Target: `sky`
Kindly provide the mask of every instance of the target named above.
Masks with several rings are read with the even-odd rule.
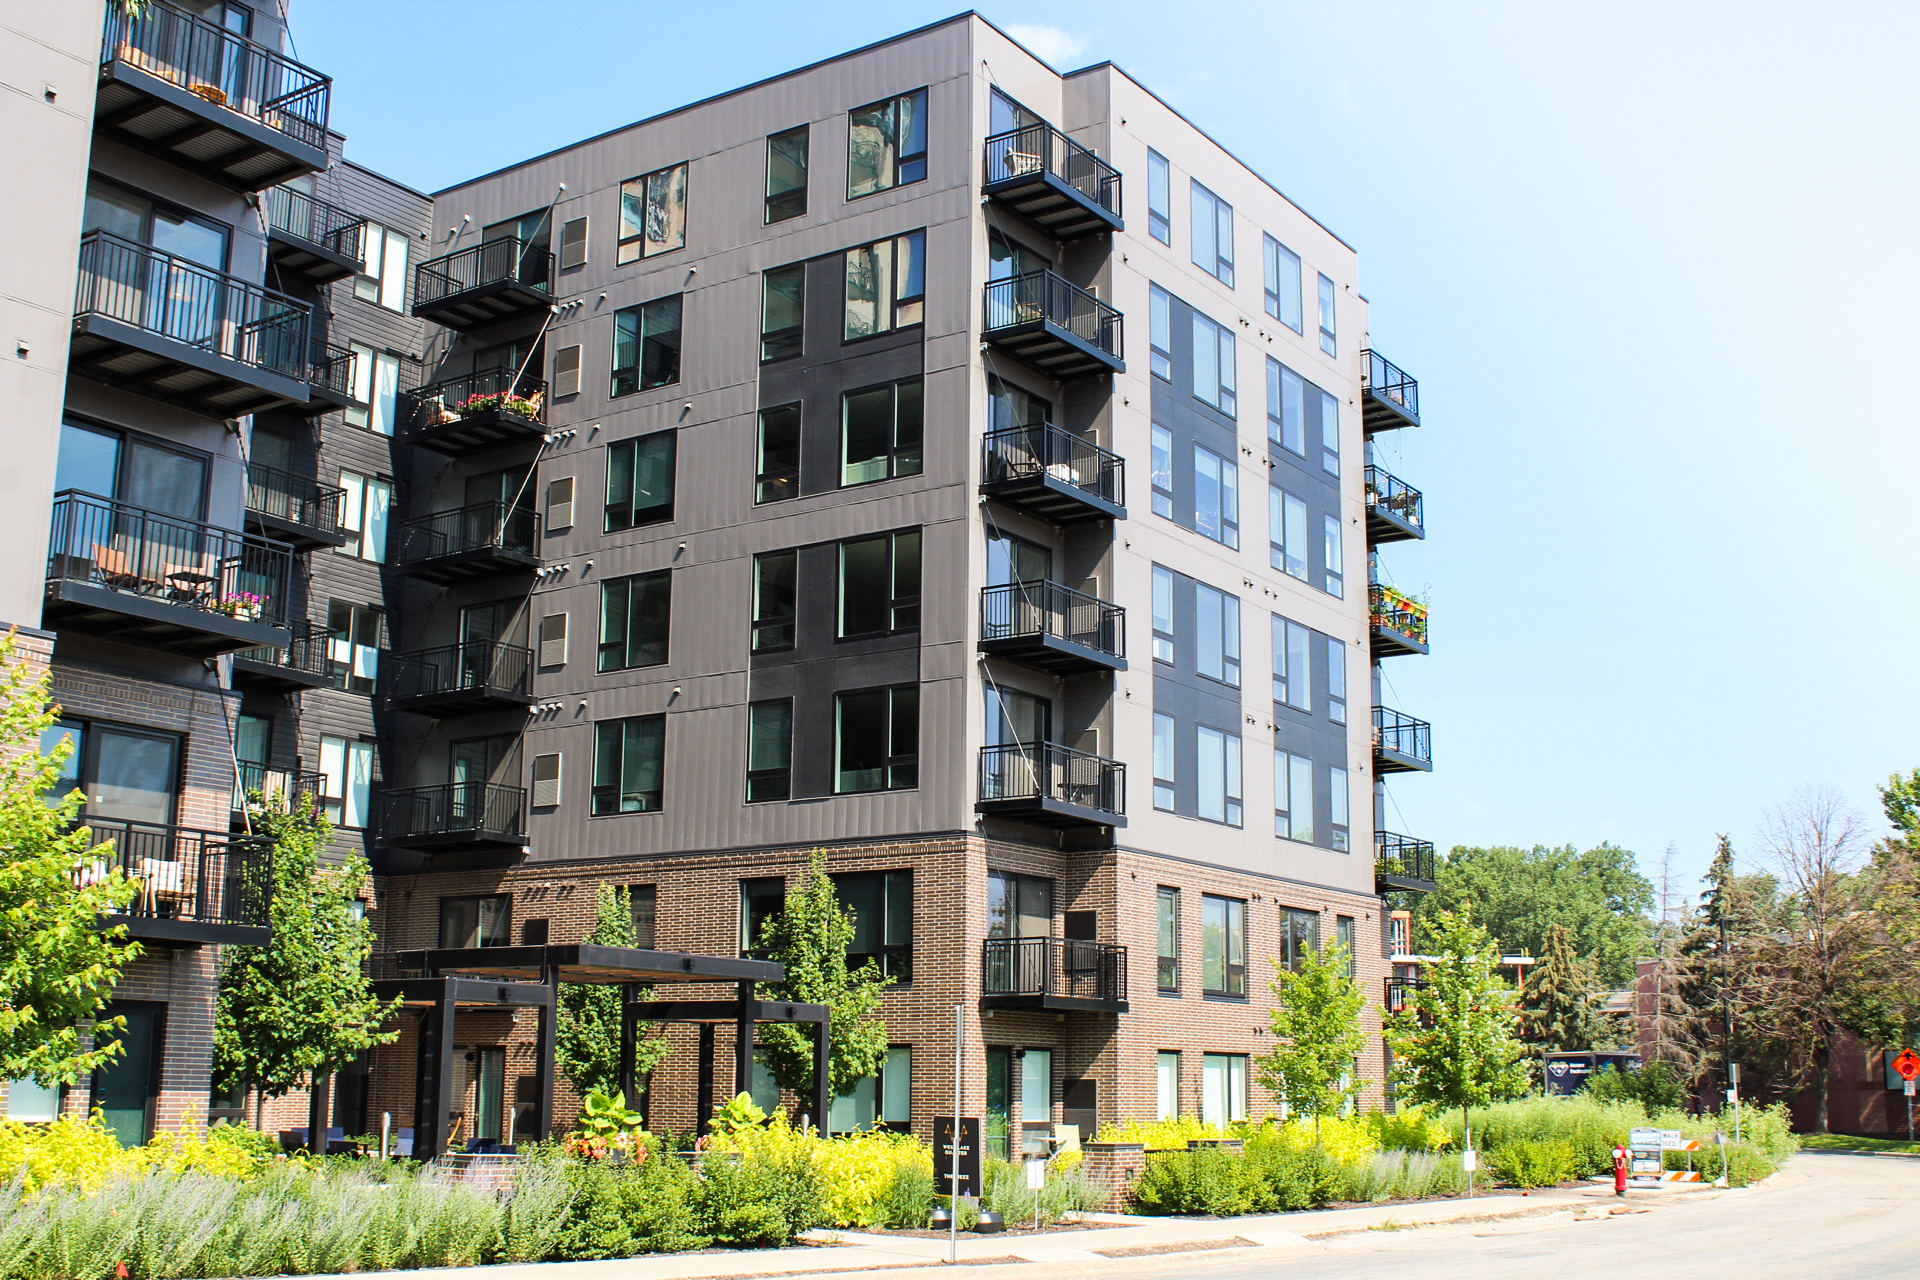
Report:
[[[1433,723],[1434,772],[1391,781],[1388,826],[1439,844],[1620,843],[1655,877],[1670,844],[1677,889],[1692,890],[1721,831],[1750,859],[1765,812],[1809,787],[1832,787],[1881,829],[1875,785],[1920,765],[1920,692],[1903,672],[1920,626],[1908,481],[1919,475],[1920,121],[1909,51],[1920,45],[1920,5],[1287,3],[1024,3],[980,9],[1062,70],[1113,60],[1357,248],[1375,347],[1420,380],[1423,427],[1383,439],[1381,464],[1425,493],[1428,539],[1382,549],[1387,580],[1432,595],[1432,656],[1389,660],[1387,702]],[[636,0],[294,0],[297,56],[334,77],[333,120],[353,160],[429,191],[619,125],[952,15],[958,3],[722,0],[679,6]]]

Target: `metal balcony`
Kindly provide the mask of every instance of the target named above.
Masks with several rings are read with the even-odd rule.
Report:
[[[1371,464],[1365,467],[1365,490],[1367,506],[1366,532],[1369,546],[1410,539],[1425,539],[1422,494],[1379,467]]]
[[[1374,867],[1377,892],[1402,891],[1429,893],[1437,888],[1435,851],[1432,842],[1380,830],[1375,837],[1376,850]]]
[[[1060,525],[1103,519],[1124,519],[1124,459],[1098,445],[1052,424],[1040,423],[989,432],[984,440],[981,492],[1020,511]]]
[[[1425,605],[1383,584],[1369,584],[1369,605],[1372,655],[1377,659],[1388,656],[1423,655],[1428,652],[1428,617]]]
[[[320,805],[325,791],[325,775],[316,771],[276,770],[256,762],[238,761],[237,778],[232,804],[234,827],[241,830],[250,819],[256,819],[266,812],[289,813],[304,807]]]
[[[522,788],[478,782],[463,782],[382,792],[375,800],[373,827],[375,840],[382,845],[441,852],[517,852],[525,842],[525,792]]]
[[[284,693],[293,693],[334,684],[328,646],[336,633],[315,624],[301,621],[289,625],[290,638],[286,643],[242,650],[234,653],[231,676],[235,686]]]
[[[315,340],[310,347],[307,416],[312,417],[353,404],[358,356],[351,348]]]
[[[1067,1012],[1098,1012],[1121,1013],[1128,1012],[1127,947],[1113,944],[1047,937],[1014,939],[988,938],[982,944],[982,1006],[990,1008],[1025,1008]]]
[[[93,231],[81,239],[70,357],[71,372],[220,419],[239,417],[288,403],[304,405],[308,400],[309,306],[296,299],[103,231]]]
[[[1370,435],[1379,431],[1420,425],[1417,382],[1374,350],[1362,350],[1363,398],[1363,421],[1365,433]]]
[[[1429,723],[1377,704],[1372,710],[1373,754],[1376,774],[1419,771],[1427,772],[1432,770]]]
[[[203,523],[166,516],[68,489],[54,497],[42,619],[48,628],[91,632],[122,643],[157,648],[201,658],[254,647],[286,645],[290,637],[284,623],[286,602],[292,583],[293,548],[284,543]]]
[[[260,464],[250,464],[247,473],[246,523],[249,529],[305,550],[345,545],[346,533],[338,524],[346,491]]]
[[[437,715],[460,714],[531,705],[532,649],[483,640],[391,655],[382,665],[383,693],[390,707]]]
[[[1092,152],[1049,125],[1037,124],[986,138],[983,193],[1038,228],[1061,240],[1123,230],[1120,173]]]
[[[1095,671],[1123,671],[1128,667],[1124,653],[1124,609],[1056,582],[1036,581],[986,587],[981,591],[979,651],[1055,674]]]
[[[496,575],[528,572],[539,566],[539,516],[527,508],[510,508],[502,502],[487,502],[432,514],[397,525],[397,548],[392,561],[395,571],[436,582],[448,583]]]
[[[208,944],[263,945],[271,940],[269,908],[272,890],[272,845],[265,841],[174,826],[83,816],[77,824],[89,833],[91,848],[78,860],[75,877],[101,878],[117,870],[134,882],[134,893],[124,908],[103,917],[108,924],[125,926],[128,936],[147,942],[192,947]]]
[[[484,242],[417,265],[412,314],[460,332],[546,312],[552,307],[552,254],[545,248],[509,238]]]
[[[94,122],[95,131],[238,192],[257,192],[326,167],[330,79],[270,48],[162,0],[147,0],[135,15],[119,4],[107,5]]]
[[[1089,292],[1046,269],[1002,280],[990,281],[984,288],[983,336],[987,342],[1059,381],[1124,371],[1122,314]]]
[[[515,379],[515,370],[495,368],[431,384],[406,393],[409,410],[400,436],[405,441],[451,457],[516,443],[540,443],[545,433],[547,382],[527,374]]]
[[[269,260],[283,277],[317,288],[356,275],[361,267],[364,218],[344,208],[289,187],[277,186],[266,192],[265,202]]]
[[[1385,979],[1384,1010],[1389,1013],[1398,1013],[1414,1005],[1414,993],[1429,986],[1428,980],[1411,978],[1390,978]]]
[[[1039,826],[1055,828],[1125,826],[1125,764],[1051,742],[1003,744],[984,747],[981,752],[977,811]]]

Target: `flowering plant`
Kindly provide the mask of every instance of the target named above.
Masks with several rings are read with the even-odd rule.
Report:
[[[213,610],[234,618],[247,621],[259,621],[264,617],[270,596],[248,592],[231,592],[212,604]]]
[[[472,396],[452,407],[457,416],[463,417],[484,412],[501,411],[532,420],[537,420],[542,412],[538,396],[530,399],[503,393],[493,393]]]

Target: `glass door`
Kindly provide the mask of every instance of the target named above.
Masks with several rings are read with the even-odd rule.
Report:
[[[270,718],[242,712],[237,723],[234,744],[237,778],[233,806],[234,813],[244,812],[249,792],[259,790],[264,794],[266,786],[266,765],[268,760],[272,722]]]
[[[156,1003],[115,1001],[105,1006],[105,1016],[124,1018],[125,1026],[99,1034],[100,1041],[118,1041],[123,1049],[110,1063],[94,1072],[92,1079],[92,1104],[123,1148],[142,1145],[152,1137],[155,1103],[157,1099],[160,1056],[165,1005]]]
[[[505,1066],[505,1052],[503,1047],[482,1047],[476,1050],[475,1085],[475,1111],[472,1150],[496,1149],[504,1140],[503,1127]]]
[[[1010,1158],[1012,1051],[1009,1047],[989,1046],[986,1050],[986,1117],[984,1141],[989,1153],[1004,1159]]]

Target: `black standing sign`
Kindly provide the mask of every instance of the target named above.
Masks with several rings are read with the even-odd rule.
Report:
[[[961,1120],[959,1159],[959,1188],[954,1194],[971,1197],[980,1196],[981,1164],[979,1119],[964,1116]],[[936,1186],[946,1183],[950,1186],[953,1166],[953,1117],[939,1117],[935,1123],[934,1150]]]

